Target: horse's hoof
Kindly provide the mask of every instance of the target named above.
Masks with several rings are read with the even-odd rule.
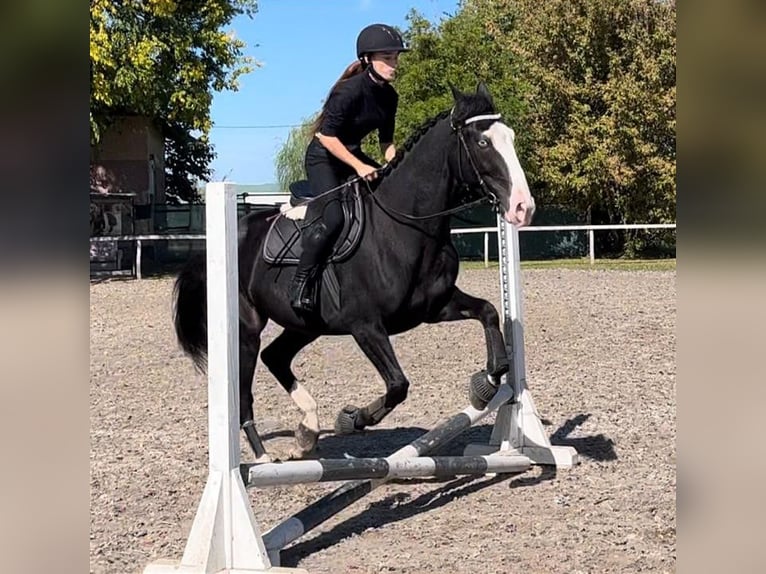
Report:
[[[335,424],[335,435],[342,435],[351,434],[359,430],[356,426],[356,421],[358,416],[359,410],[358,408],[352,405],[347,405],[341,410],[336,419]]]
[[[309,453],[299,446],[294,446],[288,450],[285,456],[285,460],[301,460],[305,458]]]
[[[501,359],[497,360],[490,371],[490,376],[497,382],[501,377],[509,372],[510,368],[510,362],[506,357]]]
[[[491,381],[487,375],[486,371],[482,370],[472,375],[469,387],[469,397],[471,405],[478,410],[484,410],[488,404],[497,392],[499,385]]]
[[[302,454],[300,458],[311,453],[316,446],[319,434],[318,431],[312,430],[301,422],[295,432],[295,438],[297,445],[297,449],[299,449]]]

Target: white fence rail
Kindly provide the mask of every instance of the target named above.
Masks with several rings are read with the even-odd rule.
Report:
[[[612,225],[573,225],[551,226],[531,226],[519,229],[520,232],[588,231],[589,240],[589,256],[591,265],[595,263],[595,232],[611,230],[646,229],[676,229],[676,224],[616,224]],[[90,242],[104,242],[131,241],[135,242],[135,265],[134,272],[137,279],[142,279],[141,267],[142,251],[143,242],[150,241],[197,240],[205,239],[205,234],[186,234],[164,235],[154,234],[152,235],[140,235],[118,236],[90,237]],[[484,233],[484,261],[485,267],[489,267],[489,234],[494,234],[498,231],[497,227],[480,227],[476,228],[459,228],[451,230],[452,235]]]
[[[591,264],[595,264],[595,231],[639,229],[676,229],[676,224],[614,224],[612,225],[574,225],[552,226],[532,226],[520,228],[519,232],[543,232],[566,231],[588,231],[589,241],[589,255]],[[460,228],[451,230],[451,234],[459,234],[484,233],[484,259],[485,267],[489,267],[489,233],[497,233],[497,227],[481,227],[479,228]]]

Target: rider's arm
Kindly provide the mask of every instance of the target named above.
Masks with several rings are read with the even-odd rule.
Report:
[[[375,168],[364,163],[350,152],[346,146],[336,137],[332,136],[326,136],[318,133],[316,136],[321,144],[336,157],[354,169],[362,177],[369,174]]]
[[[329,97],[324,109],[324,119],[316,136],[319,142],[334,156],[354,169],[359,176],[373,179],[376,174],[375,167],[366,164],[349,151],[339,138],[338,133],[347,118],[357,114],[360,106],[359,94],[351,89],[348,84],[341,84]]]
[[[392,89],[392,97],[387,112],[386,118],[384,123],[379,130],[378,135],[381,151],[385,158],[385,162],[390,162],[394,157],[396,150],[392,142],[394,142],[395,120],[398,104],[398,96]]]

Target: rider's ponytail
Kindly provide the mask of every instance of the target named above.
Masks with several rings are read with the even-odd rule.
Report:
[[[329,91],[327,99],[330,97],[340,84],[352,77],[359,74],[365,69],[363,64],[360,60],[356,60],[346,68],[342,74]],[[310,132],[313,137],[319,130],[324,119],[325,114],[324,105],[319,115],[313,123],[312,123]]]

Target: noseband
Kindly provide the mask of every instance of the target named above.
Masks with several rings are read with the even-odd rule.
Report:
[[[502,117],[500,113],[479,115],[470,117],[457,126],[452,122],[452,115],[453,109],[450,113],[450,126],[454,132],[456,132],[462,145],[458,149],[458,168],[459,180],[463,183],[465,183],[462,169],[461,150],[464,150],[482,191],[490,201],[493,209],[499,213],[500,211],[500,202],[496,195],[486,184],[481,175],[471,154],[463,133],[463,128],[467,125],[478,121],[487,120],[498,120]]]

